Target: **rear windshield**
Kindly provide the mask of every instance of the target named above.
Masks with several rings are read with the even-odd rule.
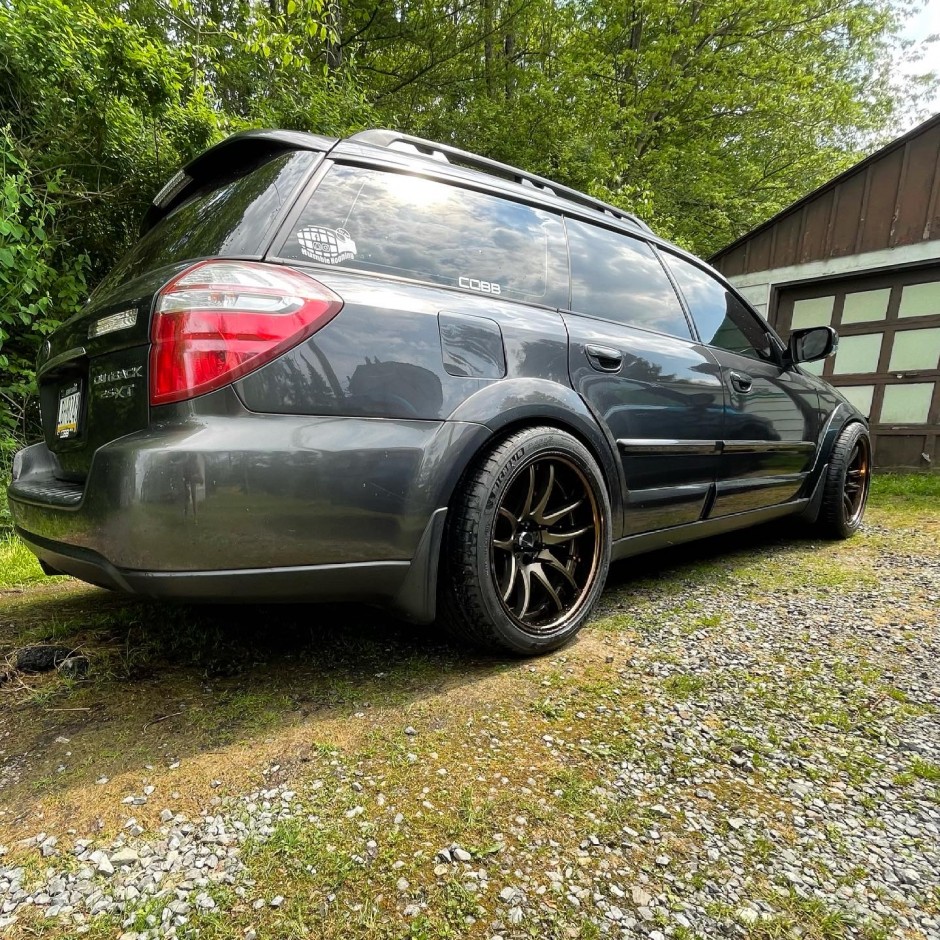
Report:
[[[336,165],[320,184],[278,253],[287,259],[333,265],[405,277],[508,298],[556,306],[567,302],[565,231],[558,215],[503,198],[417,176]]]
[[[308,151],[292,151],[277,156],[262,163],[239,167],[235,172],[220,176],[200,188],[159,222],[122,258],[97,289],[96,294],[104,295],[114,287],[150,270],[176,262],[213,256],[244,256],[259,255],[279,209],[292,196],[316,156]]]

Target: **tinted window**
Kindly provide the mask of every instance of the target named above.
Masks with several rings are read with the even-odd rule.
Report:
[[[693,319],[704,343],[753,358],[766,359],[771,356],[771,345],[768,333],[750,310],[718,280],[706,271],[676,256],[665,255],[666,260],[676,279],[688,305]]]
[[[284,257],[406,277],[501,296],[557,306],[565,301],[564,237],[562,221],[552,214],[498,197],[415,176],[337,165],[325,176],[279,252]]]
[[[572,288],[571,309],[629,325],[684,337],[691,337],[691,333],[675,291],[653,250],[645,241],[569,218],[566,222],[570,252]]]
[[[153,227],[119,262],[98,288],[98,293],[102,293],[149,270],[180,261],[211,256],[259,255],[278,210],[291,196],[314,159],[314,154],[307,152],[290,152],[269,160],[260,166],[241,168],[238,173],[220,177],[198,190]]]

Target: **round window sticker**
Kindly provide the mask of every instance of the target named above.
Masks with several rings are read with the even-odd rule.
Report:
[[[342,228],[336,229],[314,226],[301,228],[297,233],[297,238],[302,254],[306,257],[318,262],[335,265],[348,261],[354,258],[356,254],[356,244],[348,231]]]

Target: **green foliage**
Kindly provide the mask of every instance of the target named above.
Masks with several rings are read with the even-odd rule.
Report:
[[[82,277],[83,256],[75,255],[68,260],[66,270],[57,270],[53,256],[55,246],[51,234],[56,208],[54,201],[61,173],[49,180],[44,190],[37,190],[28,174],[26,164],[18,155],[9,127],[0,128],[0,163],[3,173],[0,183],[0,394],[5,406],[0,413],[0,426],[9,433],[21,429],[25,418],[22,404],[29,395],[32,363],[38,350],[41,335],[58,325],[58,312],[53,305],[55,300],[64,300],[73,310],[85,287]]]
[[[179,165],[223,134],[218,115],[204,89],[194,87],[188,50],[162,37],[154,38],[140,25],[122,18],[106,4],[93,5],[82,0],[21,0],[0,7],[0,122],[7,123],[38,189],[58,183],[56,234],[60,242],[89,257],[91,277],[98,279],[134,237],[143,211],[156,190]]]
[[[0,127],[0,339],[0,487],[6,482],[14,449],[36,432],[38,416],[33,390],[33,366],[43,337],[58,325],[62,317],[76,310],[84,295],[86,258],[82,252],[61,251],[53,230],[59,205],[61,170],[52,175],[41,186],[34,183],[26,163],[19,154],[9,127]],[[0,529],[6,522],[6,501],[0,501]]]

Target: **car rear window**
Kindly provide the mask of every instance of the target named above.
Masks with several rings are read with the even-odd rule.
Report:
[[[557,215],[507,199],[418,176],[336,164],[321,182],[278,253],[289,260],[337,265],[353,269],[400,276],[502,297],[556,306],[567,300],[564,226]]]
[[[259,256],[279,209],[293,194],[316,157],[308,151],[292,151],[235,170],[218,177],[201,187],[159,222],[122,258],[95,292],[103,295],[119,284],[130,280],[149,270],[186,260],[215,256]]]

